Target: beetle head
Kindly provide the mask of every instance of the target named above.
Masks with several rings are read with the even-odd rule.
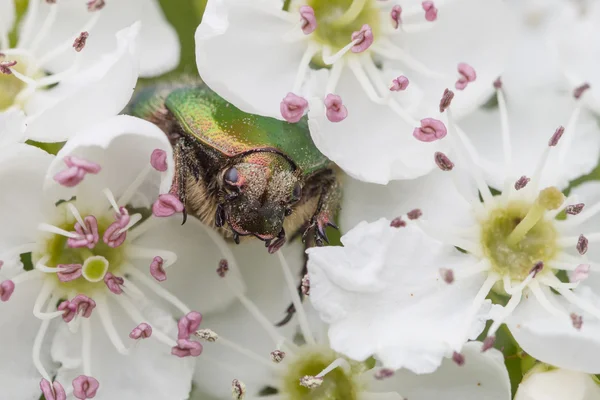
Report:
[[[284,235],[283,226],[285,217],[291,213],[291,207],[300,200],[302,193],[302,185],[296,174],[292,165],[283,157],[277,154],[269,153],[255,153],[244,157],[238,162],[221,171],[220,182],[224,196],[221,210],[222,214],[222,222],[227,222],[232,230],[240,236],[253,235],[264,241],[280,238]]]

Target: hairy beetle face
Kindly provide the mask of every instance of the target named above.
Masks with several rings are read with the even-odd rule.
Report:
[[[223,222],[227,222],[232,230],[239,235],[253,235],[265,241],[280,238],[284,235],[283,228],[284,219],[291,213],[291,206],[300,199],[302,192],[301,184],[291,170],[277,166],[267,166],[254,163],[242,162],[226,169],[222,173],[221,183],[224,194],[224,203],[222,204]]]

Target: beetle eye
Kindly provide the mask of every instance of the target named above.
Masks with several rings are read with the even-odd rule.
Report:
[[[224,176],[225,181],[230,184],[232,185],[236,185],[237,184],[239,179],[239,175],[238,170],[234,167],[230,167],[226,172]]]
[[[291,203],[295,203],[300,200],[300,199],[302,195],[302,188],[300,184],[301,183],[296,183],[293,190],[291,199]]]

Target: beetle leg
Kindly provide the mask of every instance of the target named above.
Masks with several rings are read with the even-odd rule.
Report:
[[[187,221],[187,214],[185,206],[186,204],[186,187],[185,182],[188,169],[184,154],[185,143],[183,138],[179,138],[173,147],[173,152],[175,164],[175,169],[174,180],[171,189],[171,193],[177,196],[184,206],[182,226]]]
[[[338,210],[342,195],[340,182],[335,178],[335,175],[323,183],[319,200],[315,213],[311,219],[309,224],[303,235],[303,241],[306,242],[309,232],[314,229],[314,238],[316,246],[322,246],[324,242],[329,244],[329,240],[326,234],[327,225],[337,229],[337,226],[332,222]]]
[[[338,210],[342,195],[340,182],[336,178],[334,171],[329,171],[329,173],[325,173],[320,182],[321,191],[318,205],[313,216],[309,222],[300,228],[305,249],[323,245],[323,241],[328,243],[328,239],[324,229],[328,226],[339,229],[333,221]],[[307,269],[308,255],[304,251],[304,264],[300,276],[300,282],[297,289],[301,300],[305,299],[302,289],[302,278],[308,273]],[[279,327],[288,323],[293,317],[296,311],[295,307],[292,303],[286,310],[286,316],[275,325]],[[314,228],[314,235],[309,234]]]

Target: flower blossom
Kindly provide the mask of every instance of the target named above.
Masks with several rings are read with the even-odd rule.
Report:
[[[569,103],[539,101],[540,113],[550,104],[563,104],[563,108],[555,108],[564,125],[545,126],[556,116],[541,119],[520,109],[509,111],[503,83],[498,79],[495,84],[498,107],[494,112],[484,111],[463,125],[488,131],[491,143],[466,133],[452,117],[452,106],[448,106],[448,137],[452,146],[452,152],[431,154],[432,161],[442,170],[419,181],[395,184],[374,192],[359,184],[351,193],[366,192],[373,201],[360,217],[368,219],[383,213],[392,220],[359,224],[343,238],[344,248],[309,249],[309,273],[313,305],[331,325],[330,334],[333,347],[343,353],[362,358],[385,352],[383,346],[389,347],[387,364],[397,367],[406,365],[412,359],[403,339],[376,328],[393,324],[423,327],[423,319],[431,324],[421,338],[423,349],[433,355],[430,367],[437,365],[445,347],[455,351],[473,335],[468,326],[479,321],[488,296],[495,301],[487,316],[492,320],[483,350],[493,347],[497,330],[505,323],[521,348],[534,358],[558,367],[595,374],[600,371],[598,334],[600,310],[597,305],[600,291],[595,275],[598,269],[594,245],[597,241],[598,184],[590,183],[563,194],[570,180],[593,169],[598,158],[598,129],[582,107],[584,91]],[[413,307],[395,307],[400,301],[415,302]],[[501,119],[495,131],[492,117]],[[500,194],[494,195],[488,186],[494,187]],[[419,213],[405,212],[418,207]],[[532,119],[526,124],[520,123],[527,117]],[[446,326],[451,315],[454,324]]]
[[[79,18],[70,19],[69,25],[77,24],[64,35],[53,34],[51,30],[64,28],[57,19],[61,9],[67,6],[62,2],[47,2],[36,0],[29,2],[27,16],[22,23],[16,47],[10,47],[7,34],[13,27],[14,11],[11,7],[6,10],[8,14],[0,18],[0,113],[12,109],[21,109],[26,115],[26,128],[24,134],[26,138],[42,142],[57,142],[65,140],[87,125],[99,122],[120,112],[130,99],[138,77],[139,60],[135,45],[140,29],[139,23],[104,33],[94,30],[105,10],[93,9]],[[88,42],[95,43],[104,40],[108,43],[98,55],[88,54]],[[47,9],[47,15],[42,20],[41,12]],[[55,41],[48,41],[51,36]]]
[[[504,59],[512,41],[512,16],[501,1],[482,2],[465,0],[441,2],[425,1],[421,3],[362,0],[324,3],[312,0],[293,0],[287,10],[281,10],[281,2],[265,0],[254,1],[210,0],[196,35],[197,66],[204,81],[221,96],[244,111],[295,122],[308,111],[313,140],[320,150],[354,178],[384,184],[391,180],[413,178],[428,173],[433,168],[426,160],[432,149],[442,145],[438,142],[431,144],[415,139],[411,134],[424,118],[439,119],[439,114],[431,101],[447,86],[458,87],[462,92],[455,102],[457,115],[463,116],[485,102],[493,92],[486,83],[502,72]],[[245,69],[239,74],[240,64]]]
[[[81,400],[90,398],[149,399],[186,399],[189,394],[194,363],[191,359],[175,357],[188,342],[177,329],[171,313],[182,316],[180,321],[199,321],[201,317],[159,283],[165,276],[174,275],[169,269],[178,258],[188,263],[184,253],[171,251],[170,244],[176,242],[176,232],[167,233],[160,245],[148,245],[145,235],[157,229],[163,234],[170,231],[160,228],[161,219],[139,213],[168,194],[173,176],[172,149],[164,133],[151,123],[128,116],[116,116],[76,134],[55,157],[29,145],[17,144],[0,153],[0,178],[5,200],[1,219],[5,228],[0,234],[0,305],[3,328],[0,338],[11,345],[0,348],[0,357],[14,361],[2,364],[2,375],[13,382],[2,389],[5,398],[38,398],[41,390],[48,399],[63,400],[67,397]]]
[[[196,396],[191,399],[225,398],[253,399],[262,398],[259,393],[266,391],[274,396],[292,400],[310,398],[315,400],[333,398],[349,400],[366,400],[382,398],[428,400],[438,398],[442,393],[463,399],[491,398],[501,400],[510,400],[510,382],[500,353],[496,351],[482,354],[480,350],[481,343],[473,343],[466,346],[462,355],[446,359],[439,370],[430,375],[417,375],[404,370],[395,371],[375,365],[375,361],[357,362],[331,349],[327,338],[325,326],[310,309],[306,309],[299,298],[294,277],[301,268],[301,259],[295,256],[301,247],[300,243],[287,246],[253,268],[246,262],[261,249],[248,247],[238,254],[244,262],[239,265],[233,252],[223,251],[228,268],[221,275],[227,291],[234,293],[238,300],[222,311],[205,314],[201,328],[195,334],[196,339],[204,344],[204,355],[199,358],[195,378]],[[298,309],[297,321],[276,329],[272,322],[281,318],[281,304],[290,303],[290,297]],[[243,292],[236,288],[236,281],[229,281],[236,272],[240,275],[247,290]],[[217,243],[224,244],[221,238]]]

